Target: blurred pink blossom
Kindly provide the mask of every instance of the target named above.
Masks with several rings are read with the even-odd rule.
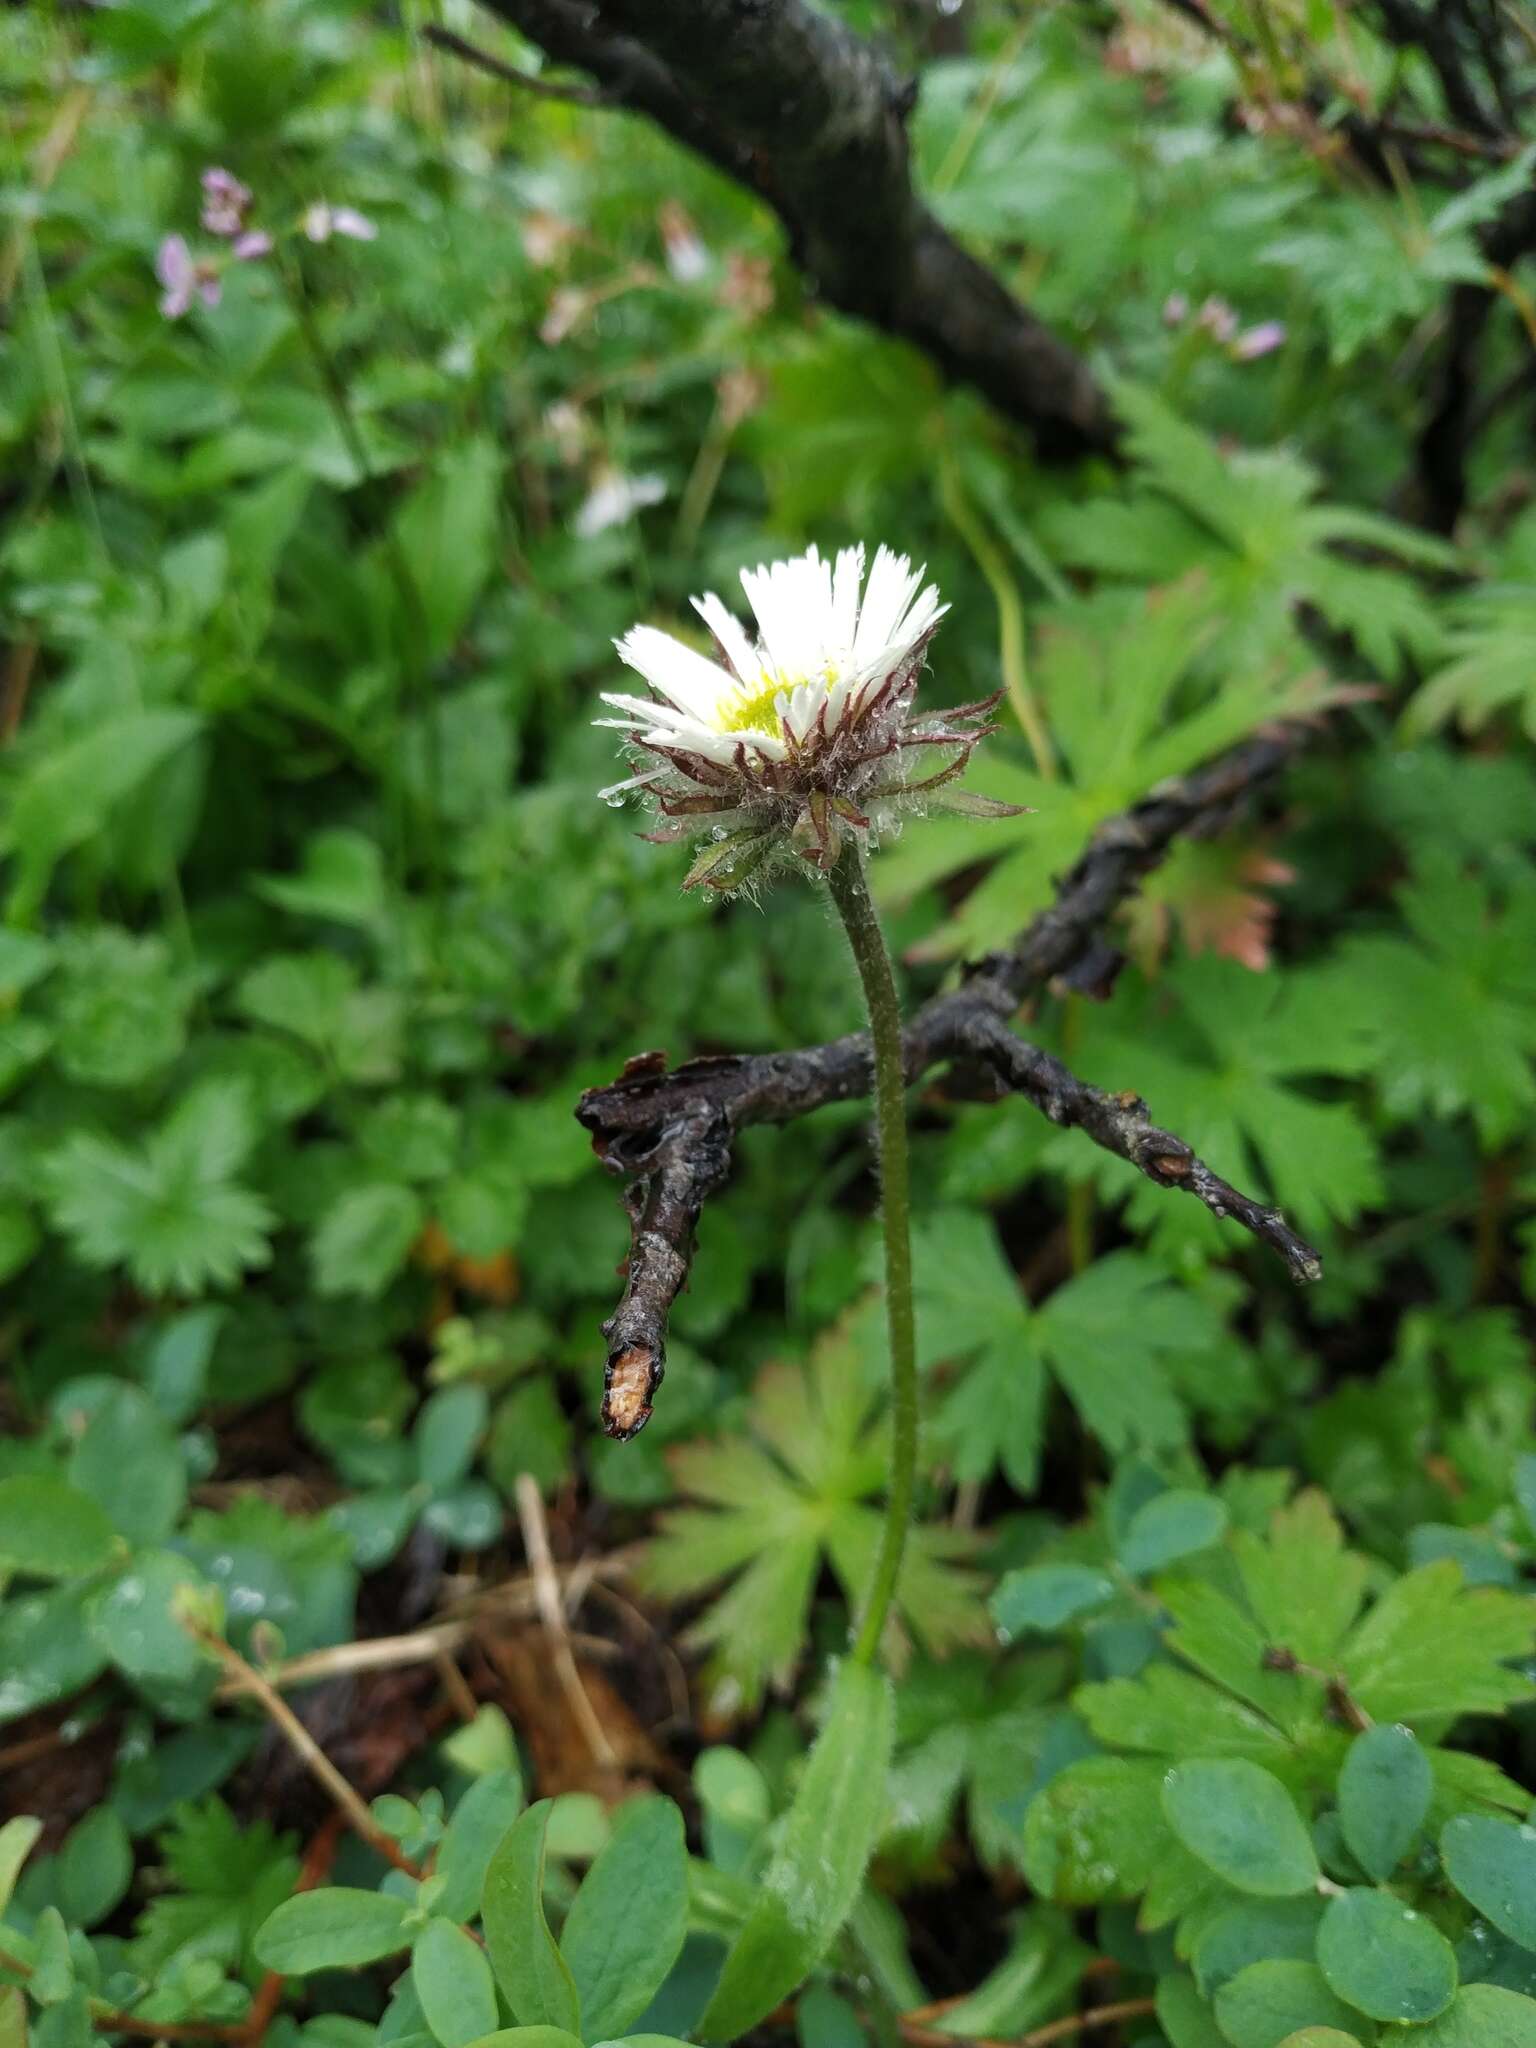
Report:
[[[324,202],[315,202],[306,209],[301,222],[303,232],[312,243],[323,243],[336,236],[365,241],[374,241],[378,232],[375,223],[361,212],[349,206],[332,206]]]
[[[227,239],[239,235],[244,228],[245,216],[253,200],[252,191],[231,173],[220,167],[210,167],[202,173],[201,182],[204,195],[201,224],[209,232]]]
[[[1237,317],[1228,303],[1219,297],[1208,297],[1203,303],[1196,318],[1196,324],[1212,335],[1218,342],[1227,343],[1232,341],[1237,331]]]
[[[261,230],[249,230],[242,233],[232,244],[232,254],[237,260],[246,261],[258,259],[272,252],[273,242],[271,235]]]
[[[1164,302],[1161,313],[1162,322],[1167,326],[1174,327],[1182,325],[1189,315],[1190,307],[1188,297],[1182,291],[1176,291],[1169,294]]]
[[[217,306],[221,293],[221,284],[216,267],[207,260],[194,260],[184,237],[170,234],[161,241],[155,260],[156,277],[164,289],[160,304],[161,313],[168,319],[179,319],[189,310],[196,297],[209,307]]]
[[[1232,346],[1232,354],[1237,361],[1255,360],[1281,347],[1286,340],[1288,331],[1284,322],[1271,320],[1257,325],[1238,336]]]

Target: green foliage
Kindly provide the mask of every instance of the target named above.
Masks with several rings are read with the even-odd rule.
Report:
[[[697,1444],[673,1453],[672,1468],[680,1491],[702,1504],[667,1511],[645,1557],[644,1581],[653,1591],[677,1597],[708,1589],[729,1575],[732,1585],[691,1627],[691,1640],[711,1647],[710,1681],[729,1704],[756,1700],[769,1680],[787,1678],[803,1646],[816,1575],[826,1560],[851,1604],[860,1596],[876,1552],[880,1515],[867,1501],[881,1486],[887,1462],[884,1426],[874,1421],[880,1397],[862,1373],[853,1335],[846,1329],[823,1338],[802,1369],[775,1366],[760,1378],[742,1435],[716,1444]],[[895,1596],[898,1612],[925,1647],[936,1652],[976,1638],[982,1627],[975,1575],[960,1563],[975,1547],[957,1532],[927,1525],[914,1531]]]
[[[1374,8],[1221,5],[1222,43],[1169,6],[833,10],[919,84],[906,129],[931,207],[1112,383],[1124,460],[1056,466],[913,350],[818,304],[765,207],[633,118],[509,91],[358,0],[154,0],[114,8],[11,10],[4,185],[0,730],[0,1725],[0,2040],[50,2048],[266,2018],[268,2048],[657,2048],[742,2034],[853,2048],[917,2007],[957,2039],[1014,2039],[1115,1997],[1138,2048],[1527,2048],[1536,2033],[1531,1733],[1536,1706],[1536,1438],[1529,1394],[1536,1265],[1536,516],[1528,505],[1530,257],[1493,277],[1476,233],[1530,186],[1529,147],[1497,160],[1415,135],[1467,126]],[[600,1346],[628,1224],[571,1108],[633,1054],[778,1050],[854,1029],[855,991],[820,903],[684,900],[682,867],[594,801],[613,749],[588,723],[636,619],[692,632],[688,596],[809,542],[889,541],[925,561],[951,603],[922,690],[935,707],[1005,692],[975,789],[1034,808],[981,834],[954,813],[913,824],[874,868],[911,1003],[1038,912],[1104,820],[1289,714],[1316,726],[1306,758],[1212,837],[1183,842],[1100,934],[1128,959],[1108,1001],[1041,988],[1019,1028],[1093,1083],[1143,1095],[1156,1119],[1319,1243],[1327,1278],[1301,1292],[1238,1230],[1015,1100],[972,1102],[968,1075],[913,1100],[924,1468],[886,1679],[838,1662],[874,1556],[888,1445],[861,1106],[739,1134],[731,1185],[706,1206],[654,1422],[627,1448],[596,1435]],[[211,1654],[216,1641],[266,1675],[367,1800],[373,1843],[323,1827],[320,1796]],[[1462,516],[1418,503],[1461,289],[1479,305]],[[542,1496],[579,1676],[616,1764],[596,1754],[525,1574],[526,1474]],[[197,218],[209,166],[243,178],[283,260],[235,261]],[[162,315],[154,253],[174,233],[221,266],[219,303]],[[1389,189],[1341,152],[1353,124],[1387,108],[1406,125]],[[297,231],[317,199],[367,213],[373,241]],[[1510,12],[1508,34],[1509,106],[1536,84]]]

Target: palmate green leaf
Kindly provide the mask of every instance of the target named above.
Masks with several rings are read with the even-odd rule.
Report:
[[[1153,987],[1131,972],[1121,977],[1112,1009],[1084,1015],[1071,1063],[1084,1077],[1113,1090],[1133,1080],[1159,1120],[1185,1137],[1214,1169],[1239,1185],[1268,1184],[1279,1203],[1304,1229],[1348,1221],[1382,1198],[1384,1187],[1376,1144],[1364,1119],[1348,1105],[1314,1098],[1312,1078],[1357,1075],[1375,1058],[1376,1029],[1363,990],[1334,968],[1262,976],[1209,954],[1184,962]],[[1130,1191],[1131,1221],[1152,1229],[1165,1221],[1166,1198],[1125,1174],[1118,1177]],[[1195,1219],[1202,1243],[1225,1243],[1215,1223]]]
[[[914,1254],[920,1351],[924,1363],[973,1358],[937,1405],[931,1436],[959,1477],[980,1482],[1000,1465],[1023,1493],[1035,1484],[1047,1368],[1060,1383],[1085,1423],[1113,1453],[1177,1446],[1185,1439],[1187,1423],[1164,1362],[1218,1348],[1225,1339],[1221,1321],[1206,1302],[1169,1281],[1167,1275],[1132,1253],[1111,1253],[1066,1283],[1032,1311],[1002,1257],[991,1222],[984,1216],[942,1210],[923,1222],[915,1234]]]
[[[348,1189],[323,1215],[311,1242],[311,1257],[317,1291],[325,1296],[378,1295],[401,1270],[428,1217],[421,1195],[403,1183],[379,1181]]]
[[[708,1682],[733,1703],[757,1701],[770,1679],[786,1679],[803,1644],[812,1590],[823,1559],[832,1563],[852,1606],[863,1593],[878,1538],[879,1514],[868,1502],[882,1490],[887,1472],[886,1432],[876,1413],[880,1396],[861,1373],[850,1330],[845,1324],[818,1343],[805,1367],[772,1367],[758,1378],[746,1433],[721,1443],[693,1444],[674,1451],[670,1462],[680,1493],[706,1504],[666,1510],[639,1566],[642,1584],[669,1598],[685,1597],[733,1580],[690,1629],[691,1641],[712,1646]],[[919,1526],[912,1533],[896,1594],[896,1610],[927,1647],[938,1650],[989,1635],[976,1577],[959,1563],[973,1547],[962,1531]]]
[[[1221,668],[1199,662],[1225,614],[1208,578],[1197,577],[1158,592],[1112,593],[1079,605],[1041,630],[1031,656],[1031,683],[1046,710],[1063,763],[1063,776],[1050,781],[995,753],[975,767],[966,786],[1028,809],[1030,815],[992,823],[981,840],[968,820],[931,820],[884,852],[873,876],[880,901],[901,904],[918,888],[987,859],[991,868],[948,923],[923,943],[926,956],[975,953],[1005,942],[1052,894],[1055,877],[1069,867],[1105,817],[1134,803],[1161,779],[1186,772],[1272,717],[1318,705],[1323,693],[1303,661],[1269,655]]]
[[[358,973],[347,960],[330,952],[269,955],[243,978],[236,992],[237,1007],[250,1019],[308,1045],[341,1079],[365,1085],[385,1084],[397,1078],[401,1064],[404,1011],[401,995],[393,988],[360,985]]]
[[[1344,1642],[1337,1661],[1353,1697],[1374,1720],[1409,1723],[1468,1713],[1496,1713],[1514,1702],[1529,1699],[1536,1688],[1528,1674],[1509,1668],[1509,1660],[1529,1658],[1536,1643],[1536,1598],[1492,1588],[1467,1589],[1458,1565],[1444,1559],[1407,1574],[1390,1587]]]
[[[279,1837],[261,1820],[242,1828],[225,1802],[213,1795],[195,1803],[187,1798],[177,1803],[173,1819],[158,1839],[159,1853],[175,1889],[154,1898],[137,1919],[129,1955],[132,1966],[152,1982],[174,1974],[184,1959],[207,1956],[231,1971],[247,1968],[258,1929],[291,1893],[300,1868],[290,1835]]]
[[[184,1047],[187,1012],[194,994],[193,976],[173,962],[169,946],[161,938],[137,936],[106,926],[69,935],[60,952],[61,971],[49,988],[55,1061],[73,1081],[116,1089],[135,1086],[169,1067]]]
[[[156,1131],[137,1148],[75,1130],[44,1162],[44,1185],[53,1219],[85,1264],[101,1267],[123,1266],[149,1292],[193,1292],[234,1281],[244,1270],[267,1264],[273,1216],[265,1202],[234,1180],[254,1144],[250,1089],[245,1082],[209,1080],[194,1088]]]
[[[132,794],[159,765],[187,744],[202,730],[202,720],[192,712],[170,709],[134,709],[94,722],[90,729],[36,756],[22,778],[10,788],[0,827],[0,851],[14,856],[18,869],[8,906],[12,920],[25,923],[42,899],[54,866],[64,855],[99,832],[114,807]]]
[[[1153,1663],[1135,1679],[1117,1679],[1078,1688],[1072,1704],[1099,1740],[1128,1750],[1153,1752],[1176,1758],[1196,1753],[1208,1757],[1241,1757],[1262,1765],[1278,1762],[1288,1754],[1289,1744],[1274,1722],[1236,1697],[1171,1664]]]
[[[1426,859],[1418,878],[1399,892],[1399,906],[1418,940],[1369,935],[1347,940],[1337,956],[1341,991],[1353,991],[1353,1005],[1372,1041],[1378,1089],[1386,1109],[1398,1119],[1470,1112],[1486,1143],[1499,1143],[1527,1122],[1536,1094],[1531,1057],[1536,1053],[1536,895],[1529,891],[1500,906],[1485,881],[1466,874],[1449,858]]]
[[[833,1680],[826,1720],[814,1744],[782,1834],[764,1875],[757,1900],[727,1958],[720,1981],[696,2029],[707,2040],[732,2040],[758,2023],[802,1982],[830,1946],[852,1908],[887,1805],[887,1775],[894,1733],[894,1695],[888,1677],[848,1658]]]

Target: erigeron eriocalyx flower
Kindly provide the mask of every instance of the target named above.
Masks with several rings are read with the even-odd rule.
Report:
[[[928,644],[947,608],[907,558],[880,546],[865,580],[863,547],[845,549],[829,562],[813,547],[799,557],[743,571],[740,577],[758,627],[755,639],[714,593],[691,600],[715,640],[715,660],[654,627],[638,625],[615,644],[622,659],[650,685],[652,697],[605,691],[602,699],[621,715],[596,722],[618,728],[645,766],[600,794],[611,802],[641,791],[666,821],[653,839],[701,838],[706,842],[683,885],[735,890],[792,853],[826,873],[851,835],[866,844],[894,828],[902,812],[940,806],[982,816],[1010,815],[1016,808],[953,790],[998,698],[915,716],[912,705]]]

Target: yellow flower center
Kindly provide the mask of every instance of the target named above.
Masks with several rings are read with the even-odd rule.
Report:
[[[775,735],[780,731],[780,720],[775,701],[782,694],[790,694],[805,679],[797,677],[770,677],[765,670],[760,686],[755,692],[728,700],[719,707],[719,729],[724,733],[755,731]],[[818,678],[828,690],[838,677],[835,665],[827,663]]]
[[[720,729],[726,733],[753,731],[775,734],[779,732],[780,720],[774,701],[789,686],[777,679],[766,680],[756,692],[727,701],[720,706]]]

